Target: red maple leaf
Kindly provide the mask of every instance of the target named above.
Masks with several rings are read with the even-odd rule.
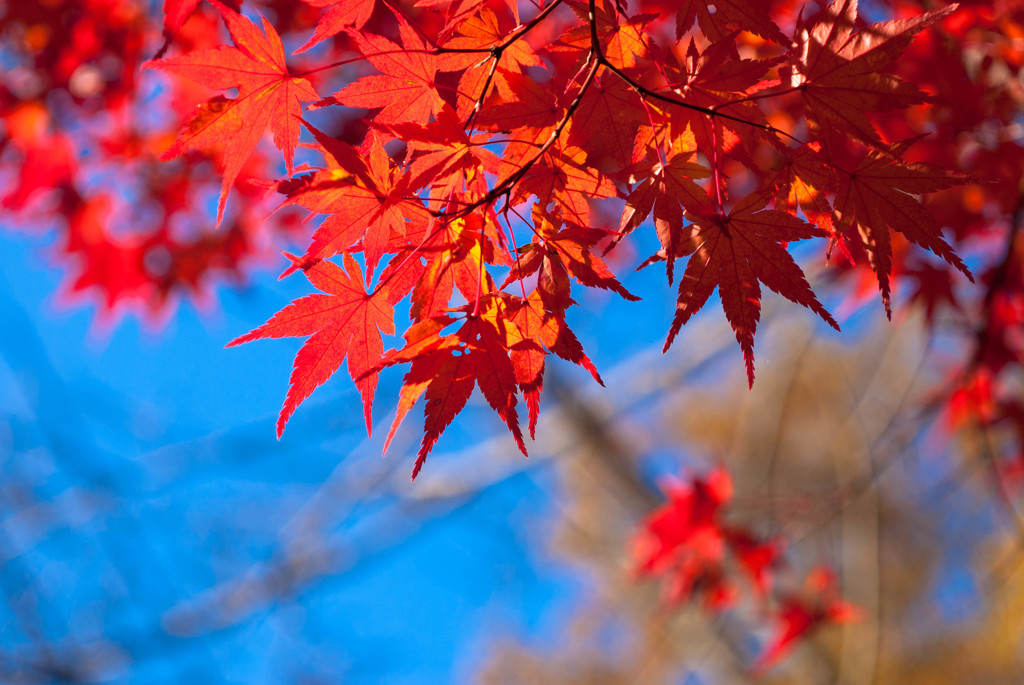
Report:
[[[480,113],[474,120],[474,125],[508,131],[527,129],[528,135],[514,136],[527,142],[541,140],[554,129],[560,118],[560,114],[567,96],[551,84],[544,84],[523,74],[506,70],[500,67],[494,72],[501,76],[502,96],[500,100]],[[510,149],[518,151],[518,146],[508,146],[503,157],[508,161]],[[534,149],[528,149],[521,154],[529,155]]]
[[[638,574],[666,577],[666,597],[672,604],[687,599],[700,591],[709,609],[725,608],[736,594],[723,566],[727,549],[727,537],[720,518],[722,507],[732,498],[732,481],[725,469],[716,469],[706,478],[695,478],[688,484],[669,479],[663,486],[669,501],[649,515],[641,525],[641,531],[634,541],[633,554]]]
[[[589,164],[603,170],[629,168],[633,159],[635,143],[640,124],[647,119],[643,101],[635,90],[614,74],[602,74],[595,77],[592,85],[583,95],[567,136],[567,146],[580,147],[587,151]]]
[[[516,185],[511,198],[512,205],[535,196],[541,206],[553,202],[561,208],[566,219],[582,226],[590,224],[590,204],[592,200],[616,196],[616,189],[611,180],[587,162],[587,155],[584,150],[561,142],[560,137],[542,157],[534,162]],[[509,179],[520,172],[521,158],[511,162],[506,158],[505,171]]]
[[[416,189],[431,183],[435,195],[445,196],[454,184],[460,184],[464,179],[470,181],[483,172],[497,173],[499,160],[495,154],[485,146],[491,134],[469,135],[455,111],[445,103],[437,114],[435,121],[425,125],[408,123],[388,125],[386,130],[409,143],[408,150],[411,160],[408,165],[410,178],[409,187]]]
[[[174,143],[163,155],[163,159],[171,159],[190,149],[224,147],[224,175],[217,216],[220,223],[229,191],[247,159],[269,126],[277,146],[283,153],[289,174],[301,126],[302,101],[314,101],[320,98],[308,80],[291,74],[287,66],[281,39],[272,25],[262,15],[263,33],[252,22],[214,0],[222,15],[236,47],[225,46],[145,63],[144,67],[156,68],[183,76],[214,90],[238,89],[238,98],[230,99],[219,96],[200,106]]]
[[[783,78],[802,93],[809,121],[819,127],[829,125],[836,126],[843,136],[853,136],[870,146],[883,142],[865,113],[905,107],[923,102],[927,96],[918,87],[884,71],[909,45],[915,35],[929,25],[954,11],[958,6],[954,3],[914,17],[875,24],[855,33],[858,0],[833,0],[813,25],[799,30],[791,64]]]
[[[444,102],[437,90],[438,72],[457,70],[463,67],[466,59],[464,55],[438,54],[399,13],[394,12],[399,25],[401,46],[382,36],[360,32],[354,34],[358,46],[368,62],[381,73],[364,76],[311,107],[318,108],[334,104],[369,109],[381,109],[373,118],[377,124],[393,124],[405,122],[425,124],[440,110]]]
[[[643,14],[626,18],[619,16],[620,10],[618,5],[610,0],[601,0],[595,3],[595,28],[602,54],[616,68],[632,68],[636,66],[638,59],[647,53],[649,41],[645,31],[646,25],[658,18],[659,14]],[[585,24],[570,30],[555,43],[553,47],[571,46],[577,50],[589,50],[591,43],[591,28],[588,20],[590,9],[588,1],[570,0],[569,6]]]
[[[529,414],[529,428],[531,437],[535,437],[535,429],[539,413],[539,400],[543,385],[543,376],[547,351],[588,370],[594,379],[603,386],[603,382],[596,368],[584,351],[582,345],[565,321],[563,311],[552,312],[546,309],[541,290],[537,289],[524,300],[515,296],[506,295],[506,305],[510,311],[509,318],[523,336],[523,340],[511,346],[510,357],[515,369],[517,381],[527,403]]]
[[[954,186],[965,181],[962,176],[923,164],[906,164],[877,150],[866,155],[853,169],[838,171],[839,180],[834,206],[837,229],[851,237],[858,236],[868,251],[872,267],[876,273],[886,311],[891,319],[890,276],[892,269],[892,254],[891,231],[898,232],[914,243],[937,254],[973,281],[973,276],[942,236],[940,224],[915,196]]]
[[[703,32],[713,43],[740,30],[746,30],[757,35],[783,45],[789,44],[787,38],[771,18],[769,11],[771,2],[763,0],[717,0],[713,4],[700,0],[683,0],[679,3],[676,26],[677,37],[681,37],[693,24],[695,18]]]
[[[730,549],[737,559],[741,567],[746,573],[755,590],[760,598],[765,598],[772,583],[772,577],[773,569],[778,563],[783,550],[783,542],[779,539],[763,541],[742,528],[730,527],[725,531],[726,539]]]
[[[803,273],[782,244],[813,237],[824,237],[824,232],[785,212],[764,209],[766,198],[752,195],[737,203],[728,214],[710,213],[691,217],[696,222],[688,227],[688,244],[684,251],[691,255],[684,274],[680,281],[676,312],[665,346],[666,351],[680,329],[704,304],[717,286],[723,308],[743,351],[750,386],[754,379],[753,340],[760,314],[761,283],[790,300],[808,307],[838,331],[839,326],[817,299],[805,279]]]
[[[483,91],[485,84],[493,82],[499,91],[507,87],[502,73],[521,73],[524,68],[530,66],[545,66],[543,62],[526,41],[518,40],[507,44],[492,67],[491,60],[479,60],[480,53],[467,53],[466,69],[460,78],[458,93],[458,112],[464,116],[469,116],[471,112],[478,110],[477,102],[485,97]],[[481,6],[479,10],[458,25],[457,35],[444,43],[444,49],[463,50],[485,50],[496,49],[505,43],[514,29],[487,6]],[[517,2],[512,2],[513,11],[517,8]]]
[[[393,309],[386,289],[369,293],[364,289],[362,272],[357,262],[347,252],[344,256],[345,270],[329,261],[319,261],[303,271],[311,283],[326,294],[314,294],[303,297],[288,305],[263,325],[229,342],[230,347],[261,338],[310,336],[296,355],[288,392],[277,422],[277,433],[280,437],[291,414],[314,390],[328,380],[347,358],[350,374],[359,389],[364,405],[364,416],[369,433],[372,429],[372,405],[378,374],[375,368],[384,352],[381,333],[394,335]]]
[[[819,568],[807,575],[805,595],[787,595],[782,598],[776,618],[777,628],[773,637],[752,668],[753,674],[762,675],[781,660],[798,640],[825,624],[841,624],[858,620],[861,611],[855,606],[842,600],[839,596],[837,578],[829,569]]]
[[[164,28],[165,32],[168,36],[175,35],[198,5],[201,0],[164,0],[163,12],[164,16]]]
[[[466,300],[477,302],[482,295],[494,291],[493,280],[486,268],[486,264],[505,263],[502,252],[494,248],[497,237],[496,223],[489,214],[474,213],[451,221],[438,228],[430,229],[413,257],[421,250],[427,260],[423,275],[413,290],[411,314],[415,321],[444,315],[456,288]]]
[[[327,167],[298,182],[279,183],[276,188],[288,197],[287,203],[300,205],[311,211],[329,215],[314,233],[311,243],[303,256],[304,264],[331,257],[350,248],[360,239],[366,259],[368,283],[382,255],[390,249],[394,236],[405,236],[408,223],[424,223],[430,216],[421,202],[409,196],[408,174],[402,174],[393,166],[379,137],[371,136],[364,153],[307,125],[327,163]],[[282,275],[286,275],[298,267],[293,265]]]
[[[302,0],[312,7],[328,9],[320,19],[313,34],[308,41],[295,51],[296,54],[309,49],[326,39],[337,34],[347,28],[361,29],[371,17],[376,4],[376,0]]]
[[[701,211],[709,205],[710,197],[693,181],[711,175],[707,168],[689,160],[695,153],[692,136],[677,138],[666,161],[650,160],[637,165],[635,173],[640,177],[646,177],[627,197],[619,228],[620,236],[634,231],[653,211],[656,231],[662,246],[660,257],[666,260],[669,283],[673,283],[674,263],[676,258],[685,254],[685,231],[683,227],[683,215],[686,210]]]
[[[163,25],[165,38],[168,43],[180,30],[198,6],[201,0],[164,0],[163,9]],[[224,0],[223,4],[235,11],[240,11],[241,0]],[[165,44],[158,56],[169,46]]]
[[[836,231],[833,221],[833,209],[828,195],[837,184],[835,171],[826,164],[818,153],[819,145],[781,149],[783,159],[782,164],[768,180],[768,185],[775,187],[775,204],[777,208],[786,208],[793,212],[802,211],[806,219],[831,235],[830,240],[837,241]],[[843,248],[846,244],[841,241],[837,243]]]
[[[411,367],[405,375],[396,415],[385,445],[385,451],[404,418],[420,397],[426,395],[424,434],[412,473],[414,480],[440,436],[458,413],[463,409],[475,386],[479,387],[488,403],[507,425],[522,453],[526,454],[517,411],[517,384],[516,371],[509,357],[510,348],[523,340],[522,335],[503,313],[504,304],[495,292],[481,295],[479,302],[458,309],[464,316],[464,324],[452,335],[440,336],[441,331],[458,320],[449,316],[434,317],[413,325],[406,334],[407,345],[402,349],[389,352],[380,363],[381,367],[411,362]]]
[[[676,58],[665,55],[667,76],[676,82],[675,91],[685,94],[687,103],[703,108],[677,107],[670,110],[671,130],[676,138],[685,138],[691,130],[698,148],[703,151],[718,149],[717,155],[727,151],[736,157],[747,155],[738,142],[746,140],[751,147],[763,137],[764,130],[758,127],[768,123],[756,100],[749,97],[778,82],[764,80],[770,69],[781,62],[782,58],[756,60],[740,58],[735,43],[727,39],[713,43],[700,52],[692,39],[679,67]],[[708,109],[720,112],[730,118],[706,116]]]

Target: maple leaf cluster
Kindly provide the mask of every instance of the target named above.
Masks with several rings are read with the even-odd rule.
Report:
[[[261,27],[216,1],[234,44],[162,58],[149,66],[222,90],[238,89],[236,98],[218,96],[197,108],[168,154],[215,144],[227,146],[218,219],[239,169],[268,128],[290,171],[304,125],[323,165],[275,185],[285,202],[326,216],[289,272],[302,267],[315,285],[324,282],[325,259],[361,252],[366,273],[346,256],[343,291],[301,299],[234,344],[258,338],[313,334],[298,354],[277,432],[303,399],[345,361],[362,394],[369,431],[377,373],[386,366],[409,364],[392,433],[420,396],[427,396],[424,434],[413,475],[477,386],[525,453],[517,402],[524,397],[533,433],[547,354],[553,353],[595,371],[566,322],[575,287],[603,288],[633,299],[600,255],[652,216],[661,248],[649,262],[664,261],[671,283],[676,260],[687,259],[666,346],[716,290],[742,349],[749,381],[754,379],[753,345],[764,286],[812,310],[838,330],[838,324],[816,297],[787,248],[796,241],[818,238],[867,254],[888,310],[894,234],[930,250],[970,277],[917,196],[962,182],[962,175],[900,158],[910,144],[886,142],[868,116],[925,102],[924,92],[886,71],[920,30],[948,15],[955,6],[881,24],[861,26],[854,0],[837,0],[809,18],[793,17],[785,33],[765,10],[742,2],[711,14],[693,2],[676,11],[632,12],[606,0],[556,0],[522,17],[517,2],[432,3],[425,7],[333,3],[299,53],[308,54],[330,36],[342,36],[355,56],[324,67],[364,62],[365,71],[328,95],[309,80],[322,70],[289,68],[279,33],[263,18]],[[322,132],[303,118],[303,102],[312,110],[368,110],[365,136],[356,146]],[[391,332],[390,307],[410,296],[412,318],[403,348],[383,354],[381,333]],[[625,201],[617,230],[594,227],[607,221],[595,204],[611,197]],[[760,38],[757,54],[741,53],[743,31]],[[769,121],[781,113],[803,123],[785,131]],[[376,11],[388,36],[366,28]],[[493,273],[507,270],[500,287]]]
[[[727,566],[727,558],[735,560],[758,594],[763,595],[770,586],[772,569],[782,552],[780,542],[775,540],[761,542],[744,529],[727,525],[724,520],[724,509],[733,496],[732,480],[726,470],[719,468],[704,478],[695,477],[689,483],[670,480],[662,486],[669,502],[651,514],[642,525],[634,546],[638,575],[665,576],[667,601],[677,603],[700,594],[707,609],[720,610],[734,603],[738,594],[738,585],[729,578],[731,573]]]
[[[704,477],[693,477],[688,483],[669,479],[662,487],[669,500],[642,520],[632,545],[637,576],[663,577],[666,601],[673,605],[700,596],[707,611],[721,612],[738,601],[741,584],[735,578],[740,576],[753,590],[752,596],[774,627],[773,635],[752,667],[753,673],[764,673],[782,659],[797,641],[824,625],[848,622],[859,617],[859,609],[840,598],[835,574],[823,566],[808,573],[803,592],[781,591],[775,589],[774,574],[783,564],[783,542],[780,538],[766,539],[750,529],[727,520],[729,504],[733,496],[732,479],[725,469],[717,468]]]
[[[566,320],[584,287],[634,297],[604,261],[606,253],[637,230],[652,231],[659,249],[640,265],[662,264],[678,295],[665,347],[716,292],[754,382],[754,344],[764,287],[806,307],[838,329],[790,251],[797,242],[818,240],[831,259],[829,277],[844,282],[844,309],[876,290],[891,316],[894,293],[922,303],[933,326],[960,312],[975,332],[971,355],[945,392],[954,418],[1021,427],[1020,406],[1011,393],[1021,368],[1020,143],[1014,132],[1022,98],[1012,74],[1019,73],[1021,9],[1016,2],[947,4],[931,10],[912,0],[888,0],[888,21],[868,23],[853,0],[800,4],[786,0],[724,2],[447,0],[390,3],[376,0],[167,0],[156,17],[135,0],[61,0],[45,4],[9,3],[0,11],[3,52],[12,65],[0,91],[4,161],[17,172],[2,180],[4,210],[36,225],[46,220],[63,230],[59,252],[78,265],[67,290],[96,293],[105,310],[130,301],[159,312],[174,292],[204,298],[211,274],[236,278],[272,245],[302,237],[297,212],[320,218],[311,239],[284,272],[302,271],[323,294],[301,298],[237,343],[261,337],[310,336],[298,354],[277,432],[306,397],[346,362],[362,397],[369,431],[378,374],[387,366],[408,365],[391,435],[421,396],[426,396],[424,435],[413,473],[477,387],[526,453],[519,414],[532,435],[550,353],[597,373]],[[404,347],[384,351],[402,302],[410,304]],[[984,294],[965,288],[972,274],[947,240],[968,248]],[[270,188],[284,200],[270,219],[259,197]]]

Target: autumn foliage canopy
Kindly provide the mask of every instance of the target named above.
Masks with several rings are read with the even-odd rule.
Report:
[[[554,354],[599,376],[565,318],[582,288],[601,288],[634,299],[606,262],[630,233],[653,230],[660,247],[639,266],[662,264],[678,295],[665,347],[716,292],[742,351],[748,382],[754,382],[754,343],[764,287],[808,308],[837,330],[840,326],[812,289],[790,251],[801,241],[813,241],[856,293],[868,268],[890,317],[896,276],[907,273],[930,308],[953,305],[953,286],[973,277],[956,245],[1007,230],[988,216],[1014,210],[986,159],[998,151],[959,134],[1013,116],[1004,102],[980,92],[955,41],[967,31],[998,28],[1013,8],[946,4],[929,11],[893,2],[892,19],[871,24],[854,0],[807,6],[783,0],[672,3],[563,0],[534,5],[495,0],[389,3],[372,0],[278,2],[246,14],[232,2],[166,0],[159,53],[143,64],[146,20],[131,3],[89,0],[77,22],[52,28],[35,22],[47,3],[12,6],[3,22],[39,28],[24,34],[23,50],[64,93],[64,109],[84,112],[88,143],[101,149],[98,163],[74,150],[83,132],[67,130],[51,103],[38,101],[39,84],[23,83],[5,93],[6,140],[26,170],[3,199],[5,208],[24,211],[48,187],[62,190],[58,210],[67,223],[66,253],[85,256],[70,291],[101,291],[111,309],[124,300],[143,300],[156,310],[179,284],[201,293],[201,281],[212,271],[237,273],[245,258],[301,232],[297,207],[322,218],[301,255],[290,255],[285,275],[301,270],[319,292],[299,299],[231,345],[266,337],[309,336],[298,353],[277,427],[279,435],[297,406],[345,362],[363,400],[368,431],[379,371],[399,364],[407,369],[390,437],[421,396],[426,402],[424,433],[413,474],[477,387],[526,453],[520,418],[534,431],[548,355]],[[86,186],[89,164],[133,165],[134,198]],[[168,100],[183,114],[178,134],[140,127],[138,111]],[[202,186],[220,179],[213,226],[182,238],[179,224],[203,225]],[[395,306],[409,301],[404,346],[386,352],[382,336],[395,334]],[[273,161],[260,143],[269,133],[284,162],[285,179],[273,180]],[[155,230],[122,235],[111,228],[133,213]],[[905,74],[900,57],[910,50],[938,67]],[[266,192],[279,196],[281,211],[269,219],[253,208]],[[1002,370],[996,360],[965,383]],[[126,124],[102,127],[101,116]]]
[[[394,40],[367,29],[374,3],[333,3],[299,54],[342,32],[369,72],[332,93],[320,93],[308,77],[343,65],[289,66],[279,34],[265,18],[260,26],[217,2],[233,43],[146,63],[216,90],[238,89],[236,97],[217,96],[200,105],[164,156],[170,159],[189,149],[221,148],[224,172],[217,219],[248,157],[268,127],[292,177],[273,186],[286,202],[326,216],[303,255],[292,260],[323,293],[303,297],[233,344],[264,337],[311,336],[297,355],[277,432],[299,404],[346,361],[363,398],[368,431],[378,371],[385,366],[409,364],[391,436],[415,401],[426,395],[426,423],[413,475],[477,386],[524,452],[517,397],[525,398],[531,431],[538,415],[544,365],[549,353],[595,370],[565,320],[574,283],[630,295],[600,256],[652,215],[662,248],[648,261],[664,261],[672,283],[676,259],[687,259],[667,346],[716,289],[744,354],[749,381],[754,379],[753,347],[763,285],[838,325],[810,288],[786,246],[816,237],[869,259],[888,309],[894,234],[941,257],[969,278],[971,274],[942,237],[939,223],[915,196],[965,182],[962,173],[902,159],[911,142],[884,140],[869,116],[926,102],[921,89],[886,71],[921,29],[951,13],[955,7],[859,28],[856,1],[834,2],[812,18],[792,17],[789,35],[756,3],[725,4],[713,13],[693,2],[674,12],[644,12],[594,0],[551,4],[523,18],[516,3],[441,3],[412,18],[402,7],[383,6]],[[331,137],[302,120],[303,101],[311,108],[366,109],[367,134],[359,147]],[[405,347],[384,354],[381,333],[394,333],[393,306],[409,295],[413,300]],[[324,166],[295,174],[293,159],[304,126]],[[619,197],[626,201],[617,229],[594,227],[607,220],[592,208],[596,200]],[[351,253],[363,252],[365,275]],[[492,271],[508,270],[500,287]],[[742,30],[757,39],[739,45]],[[399,160],[387,150],[402,143]],[[329,260],[344,254],[344,267]]]

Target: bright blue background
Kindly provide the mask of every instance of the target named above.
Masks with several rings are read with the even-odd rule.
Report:
[[[265,341],[225,350],[224,342],[250,329],[311,287],[299,275],[281,282],[263,271],[243,290],[220,289],[219,304],[201,315],[187,302],[160,328],[128,316],[112,327],[97,325],[91,306],[57,306],[63,269],[53,263],[45,240],[8,237],[0,254],[0,459],[3,481],[38,508],[39,521],[28,526],[8,499],[3,575],[34,604],[0,612],[0,637],[14,658],[13,669],[24,669],[37,640],[73,645],[84,655],[102,655],[99,677],[117,682],[288,682],[319,673],[326,681],[426,683],[466,679],[481,666],[496,639],[518,637],[539,645],[556,640],[584,587],[568,567],[544,552],[558,498],[549,468],[542,461],[468,496],[408,508],[391,492],[406,485],[421,419],[414,413],[407,421],[404,443],[380,460],[380,439],[390,423],[402,371],[386,372],[378,392],[375,438],[368,443],[353,386],[343,371],[299,408],[279,443],[273,427],[299,340]],[[313,579],[269,584],[268,600],[250,597],[238,618],[221,625],[222,607],[189,614],[220,583],[246,577],[263,562],[279,561],[294,538],[295,519],[326,480],[330,490],[318,500],[324,516],[309,544],[315,549],[340,549],[339,557]],[[602,293],[588,303],[604,313],[576,318],[574,326],[603,373],[662,337],[671,316],[666,297],[635,305]],[[451,427],[425,469],[440,468],[444,452],[481,443],[504,428],[486,407],[473,406]],[[665,277],[652,269],[624,280],[637,291]],[[597,387],[587,376],[556,360],[561,375]],[[42,625],[21,625],[19,617],[38,617]]]

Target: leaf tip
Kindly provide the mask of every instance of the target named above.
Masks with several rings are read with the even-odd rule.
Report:
[[[367,432],[367,437],[372,439],[372,407],[369,403],[364,406],[364,419],[366,424]]]
[[[411,473],[410,481],[415,481],[415,480],[419,474],[426,459],[428,448],[424,445],[417,456],[417,458]]]
[[[743,353],[745,368],[748,382],[748,388],[752,391],[755,377],[754,357],[753,344],[753,334],[749,340],[740,340]]]
[[[242,335],[237,337],[226,343],[224,347],[225,349],[237,346],[249,341],[249,333]]]
[[[307,257],[299,257],[289,252],[282,250],[281,254],[287,258],[291,263],[279,276],[277,280],[282,280],[300,269],[305,270],[311,267],[319,260]]]

